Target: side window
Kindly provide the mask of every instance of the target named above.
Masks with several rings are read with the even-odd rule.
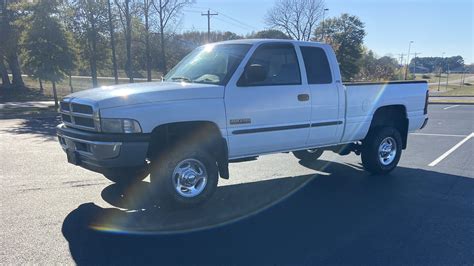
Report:
[[[332,76],[330,66],[326,54],[322,48],[314,47],[300,47],[302,53],[306,71],[308,82],[308,84],[327,84],[332,83]]]
[[[269,44],[258,47],[248,62],[244,72],[237,83],[238,86],[260,86],[283,85],[297,85],[301,84],[301,76],[296,53],[293,45],[289,44]]]

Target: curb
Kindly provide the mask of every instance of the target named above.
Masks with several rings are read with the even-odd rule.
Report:
[[[429,95],[429,97],[436,98],[441,98],[456,97],[464,98],[465,97],[473,97],[474,99],[474,95],[455,95],[451,96],[437,95]]]
[[[452,105],[474,105],[474,102],[445,102],[439,101],[431,102],[430,100],[429,104],[435,104]]]

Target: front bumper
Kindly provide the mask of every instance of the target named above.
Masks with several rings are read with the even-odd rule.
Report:
[[[105,174],[126,168],[142,167],[146,164],[146,160],[150,136],[149,134],[107,134],[80,130],[66,127],[63,123],[57,126],[57,134],[59,142],[64,150],[67,154],[69,162],[93,171]]]

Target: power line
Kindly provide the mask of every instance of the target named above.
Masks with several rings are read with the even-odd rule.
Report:
[[[248,28],[255,29],[253,30],[257,30],[259,29],[255,27],[245,23],[228,15],[226,15],[226,14],[219,11],[219,13],[221,15],[244,26]],[[214,10],[212,11],[218,12],[218,11]]]
[[[218,10],[205,7],[195,6],[191,6],[193,7],[187,7],[187,9],[193,9],[197,11],[194,11],[190,10],[187,12],[193,12],[193,13],[197,12],[198,9],[200,13],[201,12],[207,12],[207,10],[208,10],[212,11],[221,15],[227,19],[232,21],[234,23],[220,19],[222,21],[227,23],[241,28],[247,30],[258,30],[258,28],[248,24],[222,12]]]
[[[249,29],[245,27],[227,20],[221,18],[217,18],[215,19],[220,21],[236,27],[238,27],[245,30],[247,30]]]

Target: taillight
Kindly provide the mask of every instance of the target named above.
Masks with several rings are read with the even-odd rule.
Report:
[[[428,113],[428,109],[429,95],[429,90],[427,90],[426,93],[425,101],[424,114],[426,115]]]

